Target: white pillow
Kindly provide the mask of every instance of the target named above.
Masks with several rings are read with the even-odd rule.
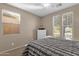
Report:
[[[53,36],[47,36],[44,38],[53,38]]]

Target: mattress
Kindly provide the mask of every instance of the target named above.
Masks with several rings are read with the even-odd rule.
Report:
[[[77,41],[73,41],[61,39],[47,38],[45,39],[39,40],[35,40],[29,43],[25,48],[24,53],[23,51],[23,56],[78,56],[79,54],[79,42]]]

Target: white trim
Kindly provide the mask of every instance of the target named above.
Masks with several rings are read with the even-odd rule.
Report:
[[[28,44],[17,47],[10,49],[3,51],[0,52],[0,54],[5,54],[3,53],[8,54],[10,54],[7,52],[11,51],[21,48],[26,47],[24,46],[28,46],[26,45]]]

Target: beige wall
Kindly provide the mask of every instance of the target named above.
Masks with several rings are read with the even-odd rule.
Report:
[[[51,14],[41,18],[30,13],[15,7],[7,5],[8,4],[0,4],[0,51],[2,51],[14,48],[19,46],[24,45],[31,41],[31,40],[36,39],[36,34],[35,30],[39,27],[39,25],[43,24],[43,28],[44,26],[47,30],[47,35],[52,35],[52,29],[53,31],[52,22],[52,16],[55,15],[62,15],[64,13],[71,11],[73,11],[74,15],[74,21],[73,19],[74,23],[73,21],[74,25],[73,26],[74,32],[73,32],[75,40],[79,40],[79,5],[78,5],[65,9]],[[21,16],[20,32],[20,34],[9,34],[11,35],[7,34],[9,35],[4,35],[3,32],[2,24],[1,20],[2,22],[1,17],[2,19],[1,12],[2,14],[2,9],[4,9],[19,13]],[[11,45],[12,42],[14,42],[14,46]]]
[[[44,17],[42,17],[42,21],[43,27],[45,27],[47,30],[47,35],[52,35],[53,31],[51,30],[53,30],[52,23],[52,17],[55,15],[60,15],[60,16],[65,13],[68,12],[73,12],[74,16],[73,14],[73,33],[74,37],[73,35],[74,39],[72,40],[79,40],[79,4],[74,6],[73,6],[62,10],[51,14]],[[61,18],[62,18],[62,17],[61,16]]]
[[[38,27],[39,27],[40,22],[39,24],[40,21],[40,17],[34,15],[28,12],[26,12],[18,8],[11,6],[10,6],[6,4],[0,4],[0,47],[0,51],[2,51],[10,49],[21,46],[22,45],[26,44],[31,41],[31,40],[36,39],[35,29]],[[20,30],[20,34],[12,34],[4,35],[2,29],[3,31],[2,25],[2,21],[1,23],[2,19],[1,18],[2,18],[1,14],[2,16],[1,12],[2,14],[2,9],[9,10],[20,14],[21,15],[21,19]],[[14,42],[14,46],[11,45],[12,42]]]

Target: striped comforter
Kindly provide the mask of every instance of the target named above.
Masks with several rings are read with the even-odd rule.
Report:
[[[79,54],[79,42],[75,41],[64,40],[60,40],[52,38],[47,38],[49,39],[36,40],[29,43],[26,47],[23,53],[23,56],[78,56]]]

